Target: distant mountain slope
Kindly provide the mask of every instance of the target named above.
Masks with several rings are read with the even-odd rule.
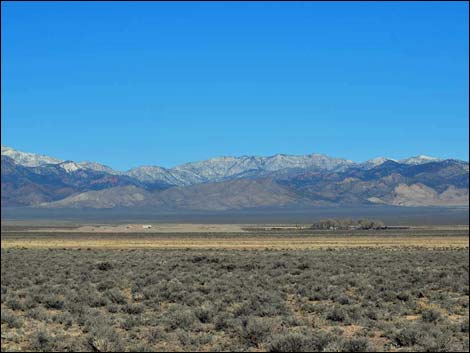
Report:
[[[352,167],[341,173],[307,173],[280,181],[282,184],[295,190],[306,197],[316,200],[321,200],[338,204],[354,204],[377,203],[412,206],[419,205],[468,205],[469,174],[468,163],[452,160],[439,161],[418,165],[410,165],[398,163],[390,160],[370,169],[363,169],[356,167]]]
[[[2,146],[2,206],[37,205],[44,207],[108,208],[117,207],[151,207],[159,209],[223,210],[262,207],[380,204],[407,206],[432,205],[468,205],[469,173],[469,162],[448,159],[444,160],[423,156],[412,157],[399,161],[382,157],[375,158],[362,163],[316,154],[303,156],[277,155],[266,157],[245,156],[239,157],[218,157],[203,161],[185,164],[169,169],[156,166],[144,166],[121,172],[95,162],[62,161],[54,158],[21,152]]]
[[[171,170],[156,166],[143,166],[141,167],[133,168],[126,172],[126,176],[127,175],[147,184],[159,183],[166,183],[170,185],[188,185],[191,183],[186,180],[182,176],[177,173],[172,173]]]
[[[168,189],[161,192],[156,195],[156,199],[163,205],[172,209],[215,210],[241,209],[245,208],[266,207],[280,207],[290,205],[305,203],[310,203],[309,200],[303,198],[288,188],[282,186],[270,179],[236,179],[228,181],[199,184],[186,187],[180,187]]]
[[[202,161],[188,163],[169,169],[157,166],[145,166],[133,168],[126,172],[116,171],[109,167],[95,162],[74,162],[70,161],[62,166],[72,172],[79,169],[96,171],[116,175],[126,175],[145,184],[154,185],[165,184],[179,186],[189,185],[206,182],[219,181],[234,178],[240,178],[246,175],[264,176],[274,172],[291,169],[338,170],[354,164],[352,161],[315,154],[300,156],[279,154],[269,157],[248,156],[234,157],[218,157]],[[63,163],[64,161],[50,157],[17,151],[8,147],[2,146],[2,155],[7,155],[13,159],[16,164],[29,167]]]
[[[93,170],[79,168],[74,162],[67,161],[56,164],[46,164],[35,167],[27,167],[16,164],[9,156],[2,156],[1,162],[2,206],[31,205],[62,199],[75,193],[84,191],[105,189],[117,186],[126,185],[138,185],[139,182],[126,176],[113,175],[103,172],[97,172]]]
[[[207,182],[221,181],[236,178],[241,178],[250,175],[261,176],[265,176],[272,172],[289,169],[308,169],[323,170],[327,171],[345,168],[353,164],[353,162],[343,159],[333,158],[318,154],[313,154],[305,156],[296,156],[279,154],[268,157],[247,156],[237,157],[219,157],[197,162],[188,163],[169,169],[153,166],[148,166],[140,167],[129,170],[126,174],[146,183],[156,182],[156,181],[168,183],[179,186],[190,185]]]
[[[150,192],[134,186],[116,187],[98,191],[90,191],[70,196],[64,199],[50,203],[43,203],[41,207],[56,208],[101,208],[124,207],[152,207],[156,209],[177,210],[221,210],[263,207],[279,207],[291,205],[306,204],[312,204],[309,200],[303,199],[293,191],[286,188],[269,179],[238,179],[229,181],[200,184],[184,187],[176,187],[161,191]]]
[[[53,191],[47,183],[35,180],[33,172],[29,168],[15,164],[12,158],[2,155],[1,158],[1,202],[2,206],[32,205],[53,200],[57,197],[62,198],[68,196],[72,191],[67,189],[59,184],[55,185]]]
[[[39,204],[41,207],[52,208],[99,208],[130,207],[145,206],[151,199],[151,193],[141,188],[132,185],[130,186],[121,186],[100,190],[89,191],[72,195],[60,200],[52,202]]]
[[[448,206],[467,205],[469,197],[468,186],[468,169],[459,162],[445,161],[432,168],[423,166],[419,168],[394,162],[387,163],[366,171],[352,168],[346,171],[337,173],[309,173],[292,178],[276,181],[271,178],[244,178],[176,187],[153,192],[134,186],[115,187],[98,191],[90,191],[70,196],[62,200],[43,205],[43,207],[94,208],[129,207],[143,207],[166,210],[208,210],[215,211],[265,207],[355,205],[385,204],[399,206]],[[442,173],[449,176],[449,168],[454,172],[449,179],[443,179]],[[435,170],[434,179],[429,176],[428,169]],[[467,182],[462,178],[467,177]]]
[[[400,206],[451,206],[468,205],[469,201],[469,195],[468,190],[455,188],[454,186],[449,186],[447,189],[440,193],[433,189],[421,183],[411,184],[412,185],[400,184],[395,187],[391,196],[383,199],[388,199],[386,203],[388,204]]]

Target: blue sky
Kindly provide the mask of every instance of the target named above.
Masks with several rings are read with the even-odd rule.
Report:
[[[97,161],[121,169],[142,165],[170,166],[221,155],[256,155],[321,153],[359,161],[378,156],[399,158],[419,154],[468,160],[469,71],[468,4],[464,2],[388,3],[164,3],[132,2],[80,3],[2,2],[2,93],[2,144],[22,150],[50,155],[64,159]]]

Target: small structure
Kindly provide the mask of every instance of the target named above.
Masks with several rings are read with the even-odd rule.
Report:
[[[142,228],[145,229],[151,229],[152,227],[152,225],[142,225]]]

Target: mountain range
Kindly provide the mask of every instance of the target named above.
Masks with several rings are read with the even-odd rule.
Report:
[[[77,162],[69,160],[62,160],[48,156],[18,151],[9,147],[1,146],[1,167],[2,207],[27,206],[46,208],[102,208],[141,207],[168,210],[224,210],[268,207],[303,207],[382,204],[400,206],[450,206],[469,205],[469,165],[466,161],[419,156],[398,160],[381,157],[358,163],[345,159],[329,157],[321,154],[312,154],[299,156],[282,154],[266,157],[252,156],[230,157],[219,157],[169,168],[154,166],[143,166],[124,171],[118,171],[97,162]]]

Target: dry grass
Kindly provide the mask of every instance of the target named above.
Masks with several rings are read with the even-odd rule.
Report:
[[[153,249],[258,249],[308,249],[331,248],[352,248],[363,247],[374,248],[378,247],[391,248],[409,247],[432,248],[464,248],[469,246],[469,236],[448,236],[444,237],[428,236],[415,236],[411,237],[397,236],[289,236],[277,237],[273,236],[239,235],[233,237],[213,235],[201,236],[181,236],[163,235],[154,237],[145,235],[128,237],[120,235],[114,235],[110,234],[102,235],[96,233],[87,235],[79,234],[73,236],[60,234],[54,235],[29,236],[25,235],[17,236],[2,236],[1,248],[87,248],[120,249],[144,248]]]

